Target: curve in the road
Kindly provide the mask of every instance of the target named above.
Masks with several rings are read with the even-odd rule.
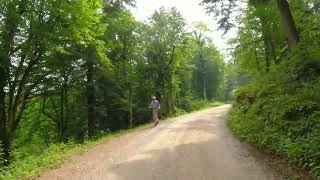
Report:
[[[48,172],[39,179],[47,180],[51,179],[58,180],[167,180],[263,180],[282,179],[283,177],[275,170],[267,166],[253,155],[245,144],[233,137],[226,125],[225,120],[226,113],[230,107],[228,104],[217,108],[212,108],[202,111],[182,116],[170,121],[163,122],[157,127],[153,127],[117,138],[95,147],[82,155],[78,155],[70,159],[59,168]]]

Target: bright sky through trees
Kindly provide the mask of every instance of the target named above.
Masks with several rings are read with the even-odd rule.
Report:
[[[180,11],[188,23],[191,25],[196,22],[202,21],[207,24],[210,29],[212,30],[211,35],[213,42],[224,55],[227,56],[227,51],[228,47],[227,42],[230,38],[236,36],[235,30],[229,32],[223,36],[223,32],[217,30],[217,25],[215,21],[213,16],[210,16],[205,13],[204,7],[203,7],[198,4],[202,1],[200,0],[144,0],[136,0],[136,8],[131,8],[132,12],[137,19],[138,20],[143,21],[147,20],[151,16],[153,12],[161,7],[167,7],[165,8],[176,7]]]

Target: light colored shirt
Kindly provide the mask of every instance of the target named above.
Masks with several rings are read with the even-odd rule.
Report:
[[[161,109],[160,108],[160,104],[158,100],[152,100],[151,105],[150,105],[153,110]]]

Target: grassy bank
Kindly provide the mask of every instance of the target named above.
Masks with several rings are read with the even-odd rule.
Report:
[[[107,141],[120,136],[133,132],[138,131],[150,126],[150,124],[145,124],[130,129],[126,129],[111,133],[100,135],[98,138],[90,140],[86,140],[83,144],[79,144],[75,142],[71,141],[68,143],[51,144],[43,153],[36,155],[29,156],[23,159],[16,159],[8,168],[4,169],[0,169],[0,180],[27,179],[31,179],[40,175],[45,171],[56,167],[62,163],[66,159],[73,155],[84,152],[96,145]],[[195,111],[211,107],[222,105],[224,103],[216,102],[198,102],[199,105],[191,111],[187,111],[177,110],[176,114],[169,116],[174,117],[189,113]]]
[[[299,166],[308,170],[314,175],[315,179],[320,179],[320,137],[320,106],[319,102],[320,78],[307,82],[302,81],[293,83],[289,81],[276,82],[270,83],[270,81],[265,82],[261,81],[244,87],[237,92],[236,100],[228,118],[228,123],[233,132],[238,136],[250,142],[260,146],[290,160],[296,162]]]
[[[220,106],[224,104],[223,102],[218,102],[202,101],[194,101],[191,107],[189,108],[184,108],[187,110],[177,109],[176,108],[176,113],[172,115],[165,116],[164,119],[179,116],[190,113],[197,111],[202,110],[207,108]]]
[[[32,177],[36,177],[46,170],[56,167],[60,164],[67,158],[75,154],[82,153],[86,151],[90,148],[96,145],[117,137],[136,131],[140,130],[150,125],[146,124],[129,129],[122,130],[115,132],[102,135],[99,138],[91,140],[86,140],[83,144],[79,144],[72,141],[68,143],[51,144],[43,153],[36,156],[30,156],[21,160],[16,160],[11,166],[6,169],[0,170],[0,180],[27,179],[31,179]]]

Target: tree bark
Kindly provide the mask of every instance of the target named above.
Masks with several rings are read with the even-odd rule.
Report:
[[[261,28],[262,38],[264,46],[265,58],[265,71],[266,73],[270,72],[271,66],[271,60],[274,55],[274,51],[272,51],[273,44],[270,30],[272,29],[270,22],[265,16],[265,15],[267,12],[265,8],[265,4],[269,2],[269,0],[262,0],[258,1],[253,1],[252,4],[256,9],[257,16],[260,20],[261,24]]]
[[[207,99],[207,90],[206,85],[207,87],[206,83],[206,79],[205,74],[204,72],[203,81],[203,100],[206,101]]]
[[[87,90],[86,94],[87,98],[88,124],[88,136],[91,138],[95,136],[96,134],[96,115],[95,111],[96,101],[94,83],[93,74],[94,69],[94,65],[92,61],[91,60],[87,60],[86,67],[87,65],[87,73],[86,71],[87,79]]]
[[[122,38],[122,43],[123,47],[122,52],[122,72],[125,85],[130,89],[127,90],[129,91],[125,93],[127,96],[127,100],[129,103],[129,123],[129,127],[132,127],[133,125],[133,118],[132,101],[132,91],[131,84],[129,82],[129,76],[127,67],[128,59],[127,57],[128,51],[127,45],[128,46],[127,38],[128,37],[124,36]]]
[[[130,127],[133,127],[133,101],[132,88],[130,84],[129,87],[129,106],[130,104],[129,111],[129,117],[130,115],[129,119],[129,123]]]
[[[68,110],[68,76],[66,75],[66,71],[64,71],[63,77],[64,79],[63,84],[61,88],[60,97],[60,116],[58,124],[59,140],[61,142],[63,142],[67,140],[66,133],[68,118],[68,114],[70,113]]]
[[[206,101],[207,99],[207,90],[206,85],[207,87],[206,80],[206,69],[205,60],[203,58],[203,50],[204,42],[200,42],[199,47],[200,45],[200,53],[199,60],[201,64],[202,68],[202,92],[203,100]]]
[[[282,21],[284,26],[285,32],[287,36],[287,42],[288,46],[290,49],[299,42],[300,38],[299,34],[294,21],[289,5],[287,0],[277,0],[278,9],[279,9]]]
[[[260,64],[258,59],[257,52],[255,48],[253,48],[253,50],[255,57],[257,69],[257,73],[258,72],[262,71],[260,69]]]
[[[270,59],[271,53],[269,43],[266,35],[264,31],[263,33],[264,44],[265,58],[265,72],[268,73],[270,72],[271,64]]]
[[[172,69],[171,70],[170,65],[171,67],[174,61],[174,57],[176,48],[174,44],[172,47],[172,49],[171,58],[169,63],[168,66],[169,72],[168,76],[169,76],[168,80],[169,84],[169,88],[168,103],[169,112],[170,114],[174,114],[175,112],[175,105],[174,98],[175,100],[173,89],[173,79],[174,73]]]
[[[271,51],[273,60],[276,65],[280,63],[277,61],[277,59],[275,49],[274,43],[273,42],[269,45],[271,45]]]
[[[174,97],[173,90],[173,81],[172,83],[173,76],[171,71],[170,73],[167,80],[169,83],[168,88],[168,92],[166,94],[167,103],[168,109],[168,113],[171,114],[175,113]]]
[[[2,153],[2,157],[4,161],[3,164],[5,166],[9,166],[10,164],[10,159],[11,143],[10,138],[8,134],[8,132],[7,134],[5,130],[4,132],[1,132],[0,139],[1,148],[2,152],[0,153]],[[0,129],[1,131],[6,129]]]
[[[6,83],[6,75],[5,71],[3,67],[0,67],[0,110],[0,141],[1,145],[0,150],[1,148],[2,159],[4,159],[4,164],[2,164],[6,166],[9,165],[10,161],[10,140],[8,132],[7,123],[6,112],[5,99],[6,95],[4,90]]]
[[[270,60],[272,55],[271,46],[271,38],[269,30],[269,28],[268,24],[266,20],[263,16],[258,17],[260,18],[262,27],[262,36],[264,44],[265,58],[265,71],[267,74],[270,70],[271,66],[271,64]]]
[[[14,36],[17,29],[17,20],[11,17],[9,13],[15,13],[15,8],[11,2],[8,7],[8,11],[4,20],[4,28],[1,34],[2,43],[0,45],[0,142],[1,148],[0,146],[2,158],[5,160],[3,165],[8,166],[10,162],[10,144],[9,133],[8,122],[6,106],[6,99],[7,93],[6,95],[5,89],[9,83],[9,73],[10,55],[12,51],[12,44],[14,44]]]
[[[3,82],[6,80],[2,79],[1,78],[0,87],[1,85],[0,90],[0,143],[1,147],[0,148],[2,152],[1,151],[2,158],[4,161],[3,165],[7,167],[10,163],[10,153],[11,145],[10,141],[9,130],[7,124],[6,110],[5,103],[5,95],[4,86],[2,85],[6,84]],[[0,72],[0,75],[4,74],[2,73],[4,72]],[[1,77],[3,77],[2,75]]]
[[[67,136],[66,132],[68,128],[69,117],[69,113],[70,115],[71,113],[69,110],[69,106],[68,91],[68,84],[67,80],[65,80],[64,91],[64,104],[65,108],[64,113],[65,111],[64,119],[63,130],[63,134],[62,134],[65,141],[67,139],[65,138],[69,138],[65,136]]]
[[[203,100],[206,101],[207,99],[207,90],[206,75],[206,70],[205,59],[204,61],[202,51],[201,49],[200,59],[202,67],[203,72],[202,73],[202,77],[203,83],[202,81],[203,91]]]
[[[63,136],[64,132],[63,134],[64,128],[64,100],[65,102],[64,97],[65,99],[64,94],[64,88],[62,87],[60,95],[60,113],[59,117],[58,128],[59,142],[63,142]]]

